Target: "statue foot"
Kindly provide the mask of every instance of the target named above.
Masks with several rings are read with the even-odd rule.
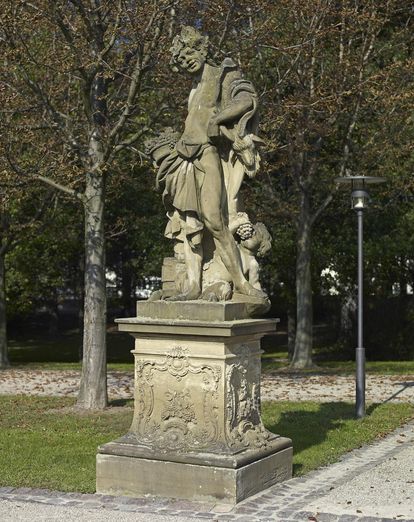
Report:
[[[157,290],[153,292],[148,299],[149,302],[158,301],[163,299],[163,291],[161,290]]]
[[[254,288],[250,283],[246,281],[241,286],[236,288],[237,292],[241,294],[249,296],[254,298],[266,300],[268,299],[267,295],[261,290]]]
[[[165,299],[167,301],[190,301],[199,299],[200,295],[201,295],[201,291],[199,288],[193,287],[187,291]]]

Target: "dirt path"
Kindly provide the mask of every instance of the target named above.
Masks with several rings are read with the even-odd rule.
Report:
[[[277,374],[272,376],[264,375],[262,379],[262,400],[316,401],[323,402],[342,401],[353,402],[355,394],[355,381],[353,376]],[[71,370],[36,370],[10,369],[0,371],[0,395],[19,394],[45,396],[76,396],[78,391],[80,372]],[[366,396],[367,402],[414,402],[414,375],[367,375]],[[108,391],[110,399],[125,399],[133,397],[133,372],[111,371],[108,374]]]

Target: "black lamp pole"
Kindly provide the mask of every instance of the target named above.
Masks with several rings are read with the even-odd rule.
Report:
[[[385,178],[366,176],[347,176],[336,178],[336,182],[350,184],[352,191],[351,195],[352,207],[357,213],[358,227],[358,306],[358,331],[356,353],[356,418],[363,418],[365,415],[365,384],[366,380],[365,367],[365,350],[363,340],[363,213],[369,202],[369,195],[366,189],[368,184],[380,183],[385,182]]]
[[[356,417],[361,418],[365,416],[365,350],[363,342],[363,209],[357,210],[358,226],[358,309],[358,332],[356,352]]]

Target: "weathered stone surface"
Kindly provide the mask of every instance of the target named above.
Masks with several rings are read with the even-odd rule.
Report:
[[[195,319],[171,319],[171,320],[146,317],[134,318],[117,319],[119,330],[131,333],[137,339],[144,333],[154,338],[158,336],[173,339],[167,336],[175,335],[180,339],[182,334],[184,337],[191,336],[211,338],[224,337],[238,337],[246,335],[254,335],[258,341],[264,335],[275,331],[278,319],[252,319],[228,321],[206,321]]]
[[[176,274],[176,266],[177,262],[176,258],[172,257],[166,257],[163,262],[162,269],[162,281],[165,282],[174,282],[175,284]]]
[[[264,334],[275,330],[277,321],[261,319],[219,320],[225,314],[238,309],[227,303],[183,303],[159,303],[139,303],[138,309],[148,313],[162,309],[169,310],[183,308],[188,317],[195,316],[198,320],[158,319],[139,317],[118,320],[119,328],[132,334],[135,339],[135,411],[130,431],[124,436],[100,447],[97,462],[97,492],[135,495],[148,494],[181,498],[214,499],[236,502],[291,476],[291,440],[265,430],[260,415],[260,339]],[[160,472],[168,479],[156,486]],[[213,316],[218,320],[199,320],[199,316],[206,318]],[[141,479],[142,472],[147,476],[146,480]]]
[[[256,134],[258,127],[258,96],[251,82],[244,78],[237,64],[231,58],[225,58],[222,63],[216,63],[209,47],[209,37],[201,35],[194,27],[187,26],[175,37],[171,49],[173,63],[194,78],[188,102],[188,111],[182,134],[167,126],[158,136],[146,140],[146,148],[157,169],[156,187],[162,194],[168,220],[164,235],[173,241],[175,258],[164,258],[162,273],[162,288],[152,299],[224,301],[230,300],[234,292],[256,299],[246,308],[255,316],[268,308],[268,299],[260,284],[258,259],[271,249],[271,236],[263,223],[252,223],[242,204],[240,190],[244,177],[254,177],[259,170],[260,158],[258,146],[264,142]]]
[[[137,317],[147,317],[159,319],[166,319],[191,320],[195,318],[202,321],[230,321],[240,319],[246,319],[250,317],[247,304],[243,302],[231,302],[233,301],[215,303],[206,301],[183,301],[179,302],[167,301],[142,301],[137,303]]]
[[[205,501],[213,500],[235,504],[267,487],[291,477],[292,448],[287,448],[277,453],[237,469],[186,464],[166,461],[153,460],[122,456],[98,454],[97,459],[97,492],[115,495],[125,495],[138,496],[146,494]]]

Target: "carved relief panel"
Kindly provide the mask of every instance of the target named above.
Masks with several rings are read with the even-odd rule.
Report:
[[[163,357],[147,360],[137,358],[135,364],[135,413],[131,430],[137,438],[139,443],[164,451],[194,451],[217,445],[220,431],[219,418],[220,403],[219,398],[219,384],[222,378],[222,371],[219,366],[190,360],[188,349],[176,346]]]
[[[232,364],[226,366],[226,433],[228,444],[235,449],[265,447],[272,435],[263,426],[260,414],[260,374],[261,370],[259,353],[251,355],[248,345],[241,345],[237,353],[237,357]]]

